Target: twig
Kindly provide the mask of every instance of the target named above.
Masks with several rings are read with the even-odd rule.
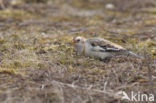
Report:
[[[64,86],[67,86],[71,88],[78,89],[87,90],[88,91],[100,93],[108,95],[109,97],[113,97],[115,99],[121,100],[122,97],[119,95],[115,95],[117,94],[113,92],[111,93],[112,92],[102,91],[97,89],[93,89],[81,87],[71,84],[61,82],[53,80],[54,81],[51,81],[52,84],[56,84]]]
[[[153,83],[152,74],[151,65],[150,61],[153,61],[148,59],[150,59],[148,56],[147,60],[147,64],[148,72],[149,83],[148,81],[149,85],[149,92],[155,95],[153,86],[154,84]]]

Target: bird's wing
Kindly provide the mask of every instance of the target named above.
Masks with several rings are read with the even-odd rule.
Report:
[[[88,43],[92,46],[92,50],[95,51],[96,51],[99,52],[97,51],[102,52],[113,52],[126,51],[126,49],[121,46],[111,42],[112,41],[105,40],[107,39],[97,38],[91,38],[86,40],[88,41],[86,42],[90,42]]]

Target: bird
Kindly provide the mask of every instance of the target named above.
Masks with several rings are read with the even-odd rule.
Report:
[[[90,57],[99,58],[100,60],[104,60],[108,58],[109,58],[119,55],[130,55],[134,56],[138,58],[142,58],[142,57],[136,54],[117,44],[103,38],[99,38],[93,37],[95,38],[90,38],[86,39],[85,37],[79,36],[75,36],[77,37],[73,37],[72,41],[73,49],[78,55],[84,54],[86,56]]]

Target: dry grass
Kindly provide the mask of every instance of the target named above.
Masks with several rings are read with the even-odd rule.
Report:
[[[69,2],[62,1],[52,1],[47,4],[23,4],[1,11],[0,12],[0,103],[32,103],[36,102],[41,103],[114,103],[119,102],[130,103],[130,101],[121,100],[121,96],[114,94],[122,90],[128,93],[132,91],[143,93],[156,93],[156,71],[155,67],[156,63],[156,37],[155,32],[156,22],[155,13],[148,10],[143,6],[144,11],[133,8],[133,12],[128,8],[127,12],[119,9],[113,10],[106,10],[103,6],[103,4],[100,0],[93,5],[89,3],[81,1],[82,2]],[[122,45],[127,48],[145,57],[143,60],[128,56],[118,56],[106,62],[95,59],[82,56],[77,56],[73,51],[71,44],[72,36],[81,35],[87,37],[96,37],[96,36],[105,38]]]

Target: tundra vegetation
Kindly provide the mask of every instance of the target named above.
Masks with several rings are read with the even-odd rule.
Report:
[[[156,28],[156,0],[24,0],[11,0],[8,5],[2,4],[4,6],[0,11],[0,103],[77,103],[116,103],[118,102],[131,103],[131,101],[121,99],[121,96],[116,94],[120,91],[124,91],[129,94],[132,91],[142,94],[156,94]],[[72,37],[76,36],[79,35],[89,38],[90,37],[98,37],[105,38],[113,42],[117,43],[130,50],[144,57],[144,60],[129,56],[118,56],[107,61],[101,61],[97,59],[85,57],[82,55],[76,55],[72,48],[71,43]],[[132,102],[137,103],[137,100]]]

